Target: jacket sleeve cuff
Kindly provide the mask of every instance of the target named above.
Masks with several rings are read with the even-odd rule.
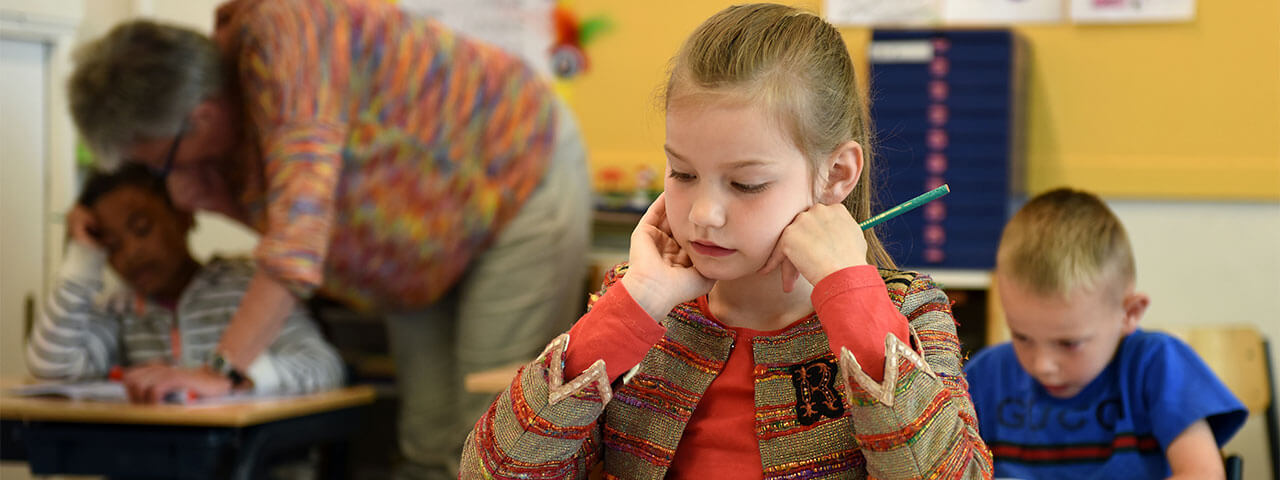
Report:
[[[271,353],[263,352],[254,361],[245,373],[245,374],[253,383],[254,392],[258,394],[272,394],[279,393],[282,387],[281,379],[277,372]]]
[[[586,478],[586,468],[598,457],[601,439],[599,419],[612,395],[602,361],[596,361],[583,374],[568,382],[564,382],[563,355],[569,340],[566,333],[554,339],[537,359],[521,368],[510,385],[494,402],[476,423],[463,450],[463,469],[486,472],[485,478],[514,478],[526,475],[531,471],[523,466],[536,459],[543,472],[562,472],[556,478]],[[466,478],[474,476],[463,473]]]
[[[976,417],[962,377],[938,370],[925,360],[921,352],[891,335],[886,335],[885,379],[879,383],[867,375],[847,348],[840,353],[840,366],[855,431],[854,435],[867,462],[868,473],[875,478],[891,478],[899,475],[893,466],[906,464],[916,466],[911,478],[935,476],[950,478],[991,478],[991,454],[978,434]],[[913,329],[912,336],[916,344],[921,343]]]
[[[66,248],[63,261],[59,269],[59,277],[82,284],[101,284],[103,269],[106,263],[106,255],[102,250],[72,242]]]
[[[847,381],[850,396],[873,403],[877,402],[889,407],[894,406],[896,387],[900,381],[912,375],[921,374],[933,379],[938,379],[937,375],[923,357],[922,353],[916,351],[908,344],[900,340],[896,335],[886,333],[884,337],[883,380],[877,380],[868,375],[853,353],[846,348],[841,348],[840,359],[840,368]],[[910,336],[916,337],[913,329]],[[919,339],[914,342],[919,344]]]

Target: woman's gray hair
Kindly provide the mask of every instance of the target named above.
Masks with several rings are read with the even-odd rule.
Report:
[[[134,20],[116,26],[104,36],[79,48],[75,54],[75,68],[68,82],[68,94],[72,116],[83,139],[95,153],[100,166],[112,168],[118,165],[122,152],[136,141],[176,135],[183,119],[202,101],[221,92],[224,78],[217,47],[209,37],[190,29],[143,20]]]

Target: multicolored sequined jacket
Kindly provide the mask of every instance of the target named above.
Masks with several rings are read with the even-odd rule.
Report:
[[[765,479],[870,478],[903,479],[991,478],[991,457],[978,432],[973,406],[961,371],[959,345],[947,298],[926,275],[881,269],[891,301],[909,321],[916,350],[889,334],[886,339],[885,380],[879,384],[866,375],[848,350],[844,348],[838,361],[816,316],[774,335],[754,340],[755,422]],[[636,367],[611,387],[601,360],[576,378],[564,383],[562,356],[570,339],[566,333],[553,341],[540,356],[520,370],[509,387],[477,423],[463,450],[461,478],[584,478],[601,461],[605,478],[663,479],[685,427],[700,398],[728,359],[734,340],[731,332],[709,320],[693,301],[676,307],[663,322],[668,331]],[[805,370],[816,365],[839,366],[824,383],[821,371]]]

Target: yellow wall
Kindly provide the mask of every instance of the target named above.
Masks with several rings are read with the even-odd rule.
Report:
[[[1063,184],[1090,189],[1111,197],[1280,199],[1280,2],[1269,0],[1210,0],[1197,2],[1197,18],[1191,23],[1143,25],[1063,25],[1018,27],[1029,47],[1026,105],[1026,186],[1032,193]],[[654,99],[664,78],[667,61],[698,22],[733,2],[720,0],[621,2],[613,0],[573,0],[572,8],[585,17],[604,13],[614,21],[614,29],[588,47],[593,70],[571,84],[571,103],[580,116],[594,169],[616,165],[629,174],[641,165],[662,169],[663,122]],[[867,29],[843,29],[860,73],[865,72],[865,48],[870,36]],[[816,11],[822,2],[809,0],[793,4]]]

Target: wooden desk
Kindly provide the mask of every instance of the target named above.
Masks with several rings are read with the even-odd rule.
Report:
[[[508,388],[519,369],[528,362],[519,362],[496,368],[467,375],[464,379],[464,387],[467,392],[476,393],[500,394]]]
[[[267,461],[278,454],[298,451],[317,446],[334,446],[339,450],[361,423],[362,410],[374,401],[374,390],[366,385],[305,396],[260,400],[222,405],[139,405],[72,401],[54,398],[16,397],[0,393],[0,459],[27,461],[33,474],[76,474],[168,478],[261,478]],[[336,478],[344,478],[340,458],[327,473]],[[21,381],[0,379],[0,388],[15,386]]]

